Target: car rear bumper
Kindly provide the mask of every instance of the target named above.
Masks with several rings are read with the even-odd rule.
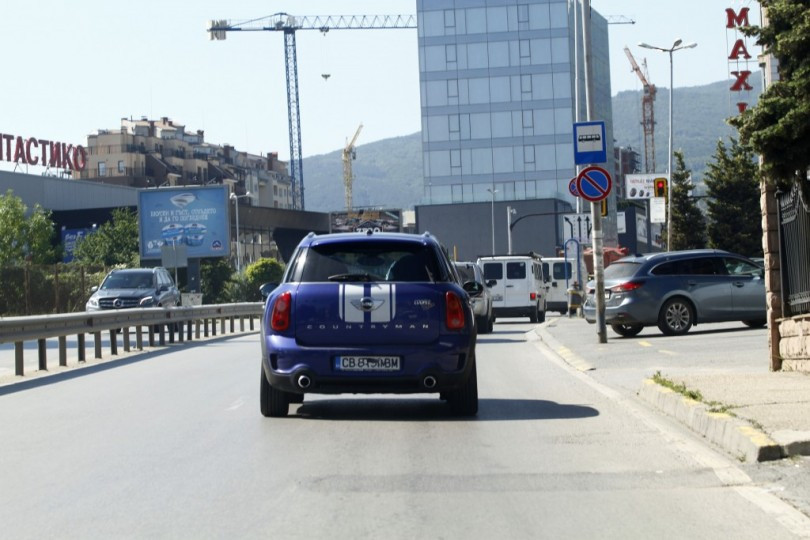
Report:
[[[529,306],[505,307],[493,307],[493,314],[497,317],[529,317],[536,311],[536,306],[533,305]]]
[[[346,348],[335,349],[305,348],[295,345],[293,339],[270,336],[263,360],[263,367],[269,383],[274,387],[287,392],[332,394],[349,393],[414,393],[437,392],[456,389],[464,382],[472,366],[473,346],[458,344],[454,346],[448,343],[431,348],[407,346],[389,346],[372,349]],[[340,355],[353,356],[398,356],[401,360],[401,369],[394,372],[344,372],[335,368],[335,357]],[[303,376],[306,384],[301,383]]]

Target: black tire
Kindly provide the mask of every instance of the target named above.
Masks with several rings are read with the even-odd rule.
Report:
[[[486,317],[482,316],[483,317],[476,317],[476,325],[478,329],[478,334],[487,334],[490,330],[488,329],[489,323]]]
[[[267,380],[263,368],[261,374],[260,401],[260,407],[262,415],[266,417],[286,417],[289,411],[290,395],[271,386]]]
[[[535,323],[539,322],[538,321],[538,309],[535,305],[529,315],[530,321],[530,322]]]
[[[764,318],[760,320],[751,320],[741,321],[747,326],[753,328],[759,328],[765,326],[767,322]]]
[[[494,331],[494,324],[495,318],[492,314],[488,320],[488,332],[490,333]]]
[[[658,326],[662,333],[669,336],[673,336],[686,334],[694,322],[694,311],[692,305],[685,299],[680,297],[676,297],[668,300],[662,307],[659,313],[658,322]]]
[[[623,337],[633,337],[639,334],[643,329],[643,325],[637,324],[611,324],[612,330],[618,334]]]
[[[545,310],[543,311],[538,311],[538,313],[537,318],[539,323],[541,323],[545,322],[546,318],[546,314]]]
[[[471,369],[464,383],[457,389],[444,393],[453,413],[460,416],[473,416],[477,414],[478,406],[477,369],[474,355],[471,361],[472,364]]]

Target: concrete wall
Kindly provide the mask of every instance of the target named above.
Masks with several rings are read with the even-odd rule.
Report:
[[[568,202],[553,199],[499,202],[494,202],[495,254],[507,254],[508,242],[507,206],[512,207],[516,212],[510,217],[514,225],[512,231],[512,253],[525,253],[532,251],[545,256],[556,256],[558,246],[562,245],[561,214],[573,213]],[[491,202],[448,205],[425,205],[416,207],[416,228],[419,233],[428,231],[438,238],[451,254],[456,254],[458,260],[474,260],[480,255],[492,255],[492,240],[493,206]]]

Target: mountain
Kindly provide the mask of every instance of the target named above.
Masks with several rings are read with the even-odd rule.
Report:
[[[408,209],[421,203],[423,191],[423,176],[421,149],[421,132],[357,146],[353,169],[355,180],[353,186],[353,206],[358,207],[378,206]],[[717,142],[721,138],[727,141],[735,132],[726,122],[727,118],[736,114],[736,102],[739,97],[753,106],[762,90],[761,74],[755,71],[748,80],[754,88],[749,95],[738,96],[729,91],[730,81],[722,81],[702,86],[675,88],[673,146],[684,151],[686,164],[692,171],[694,179],[699,182],[708,162],[712,161]],[[305,180],[305,200],[307,210],[324,212],[345,210],[343,178],[342,149],[333,152],[304,158],[302,166]],[[631,146],[644,156],[643,135],[641,124],[641,90],[620,92],[612,98],[614,139],[616,145]],[[656,170],[661,173],[667,169],[669,94],[668,88],[659,88],[654,108],[655,120]]]

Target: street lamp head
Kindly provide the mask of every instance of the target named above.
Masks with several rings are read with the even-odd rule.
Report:
[[[681,47],[683,49],[695,48],[697,45],[697,43],[695,42],[691,42],[693,43],[690,43]]]
[[[655,49],[657,48],[653,46],[643,42],[639,42],[638,45],[640,47],[650,49]]]
[[[679,38],[673,43],[672,48],[673,49],[677,48],[682,42],[682,39]]]
[[[229,198],[231,200],[236,200],[237,197],[235,193],[233,192],[231,192]]]

